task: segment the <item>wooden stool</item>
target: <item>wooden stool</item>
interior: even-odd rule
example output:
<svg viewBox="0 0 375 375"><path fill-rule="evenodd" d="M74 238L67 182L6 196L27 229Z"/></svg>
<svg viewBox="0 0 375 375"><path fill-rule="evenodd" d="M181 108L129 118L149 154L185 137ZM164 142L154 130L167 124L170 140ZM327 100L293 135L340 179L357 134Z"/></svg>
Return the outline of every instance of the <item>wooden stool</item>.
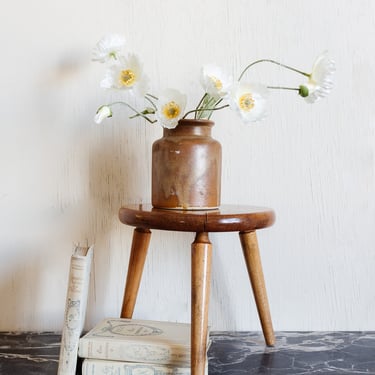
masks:
<svg viewBox="0 0 375 375"><path fill-rule="evenodd" d="M192 252L191 289L191 375L203 375L205 367L207 343L208 305L209 301L212 247L208 237L209 232L239 232L240 240L265 340L268 346L273 346L275 341L258 246L256 234L256 230L271 226L275 218L274 212L270 209L250 206L222 206L217 210L205 210L199 211L154 209L149 205L131 205L120 208L119 213L120 222L135 227L133 237L121 314L121 318L131 318L133 313L151 234L150 229L177 231L195 232L196 236L191 248Z"/></svg>

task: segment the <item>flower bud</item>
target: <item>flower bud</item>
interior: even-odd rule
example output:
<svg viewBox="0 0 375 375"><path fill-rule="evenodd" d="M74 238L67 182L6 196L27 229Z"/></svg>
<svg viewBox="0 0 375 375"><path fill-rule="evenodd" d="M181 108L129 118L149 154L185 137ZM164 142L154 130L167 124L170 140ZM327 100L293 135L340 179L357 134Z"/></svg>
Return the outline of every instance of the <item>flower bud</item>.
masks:
<svg viewBox="0 0 375 375"><path fill-rule="evenodd" d="M106 118L112 117L112 111L110 107L106 105L102 105L97 111L94 121L98 124L100 123Z"/></svg>
<svg viewBox="0 0 375 375"><path fill-rule="evenodd" d="M298 92L300 96L304 98L308 96L309 95L309 91L307 87L303 85L300 85L299 88L299 92Z"/></svg>

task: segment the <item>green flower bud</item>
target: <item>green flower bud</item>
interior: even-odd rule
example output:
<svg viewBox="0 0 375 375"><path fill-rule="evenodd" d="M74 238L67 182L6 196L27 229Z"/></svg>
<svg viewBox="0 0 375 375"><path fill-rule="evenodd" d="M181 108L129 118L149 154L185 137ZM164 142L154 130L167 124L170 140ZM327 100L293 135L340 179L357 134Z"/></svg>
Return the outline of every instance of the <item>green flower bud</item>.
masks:
<svg viewBox="0 0 375 375"><path fill-rule="evenodd" d="M309 91L307 87L303 85L300 85L299 88L299 94L300 96L305 98L306 97L309 95Z"/></svg>
<svg viewBox="0 0 375 375"><path fill-rule="evenodd" d="M149 114L153 114L155 113L155 109L150 107L146 107L146 109L141 112L141 113L145 115Z"/></svg>

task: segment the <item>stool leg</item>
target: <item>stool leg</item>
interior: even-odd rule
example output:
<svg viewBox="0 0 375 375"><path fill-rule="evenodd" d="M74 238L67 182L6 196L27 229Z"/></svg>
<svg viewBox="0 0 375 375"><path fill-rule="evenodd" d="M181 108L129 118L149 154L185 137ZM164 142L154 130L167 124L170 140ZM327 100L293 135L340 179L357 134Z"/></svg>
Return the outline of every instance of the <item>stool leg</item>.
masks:
<svg viewBox="0 0 375 375"><path fill-rule="evenodd" d="M131 251L128 268L121 314L121 318L131 318L133 314L134 309L142 274L148 248L151 236L151 232L149 229L135 228L133 236Z"/></svg>
<svg viewBox="0 0 375 375"><path fill-rule="evenodd" d="M240 238L244 256L253 291L256 304L263 332L267 346L274 346L275 342L275 338L267 296L264 278L259 251L258 243L255 230L250 232L240 232Z"/></svg>
<svg viewBox="0 0 375 375"><path fill-rule="evenodd" d="M211 264L212 252L212 246L208 237L208 232L196 233L196 237L191 247L192 251L191 305L191 375L204 375L205 371L207 347L207 340L208 310L210 291Z"/></svg>

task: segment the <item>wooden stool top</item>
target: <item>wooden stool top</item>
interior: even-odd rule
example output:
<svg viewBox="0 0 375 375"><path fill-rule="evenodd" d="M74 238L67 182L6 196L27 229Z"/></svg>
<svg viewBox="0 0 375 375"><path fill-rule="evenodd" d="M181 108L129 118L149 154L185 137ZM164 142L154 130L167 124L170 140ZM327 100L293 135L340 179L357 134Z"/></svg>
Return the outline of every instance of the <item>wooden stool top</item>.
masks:
<svg viewBox="0 0 375 375"><path fill-rule="evenodd" d="M154 229L175 231L198 232L229 232L234 231L241 232L252 231L271 226L275 220L275 215L272 209L262 207L235 205L224 205L214 210L185 210L157 209L148 204L142 204L138 205L127 205L119 209L119 218L122 223L144 229Z"/></svg>

